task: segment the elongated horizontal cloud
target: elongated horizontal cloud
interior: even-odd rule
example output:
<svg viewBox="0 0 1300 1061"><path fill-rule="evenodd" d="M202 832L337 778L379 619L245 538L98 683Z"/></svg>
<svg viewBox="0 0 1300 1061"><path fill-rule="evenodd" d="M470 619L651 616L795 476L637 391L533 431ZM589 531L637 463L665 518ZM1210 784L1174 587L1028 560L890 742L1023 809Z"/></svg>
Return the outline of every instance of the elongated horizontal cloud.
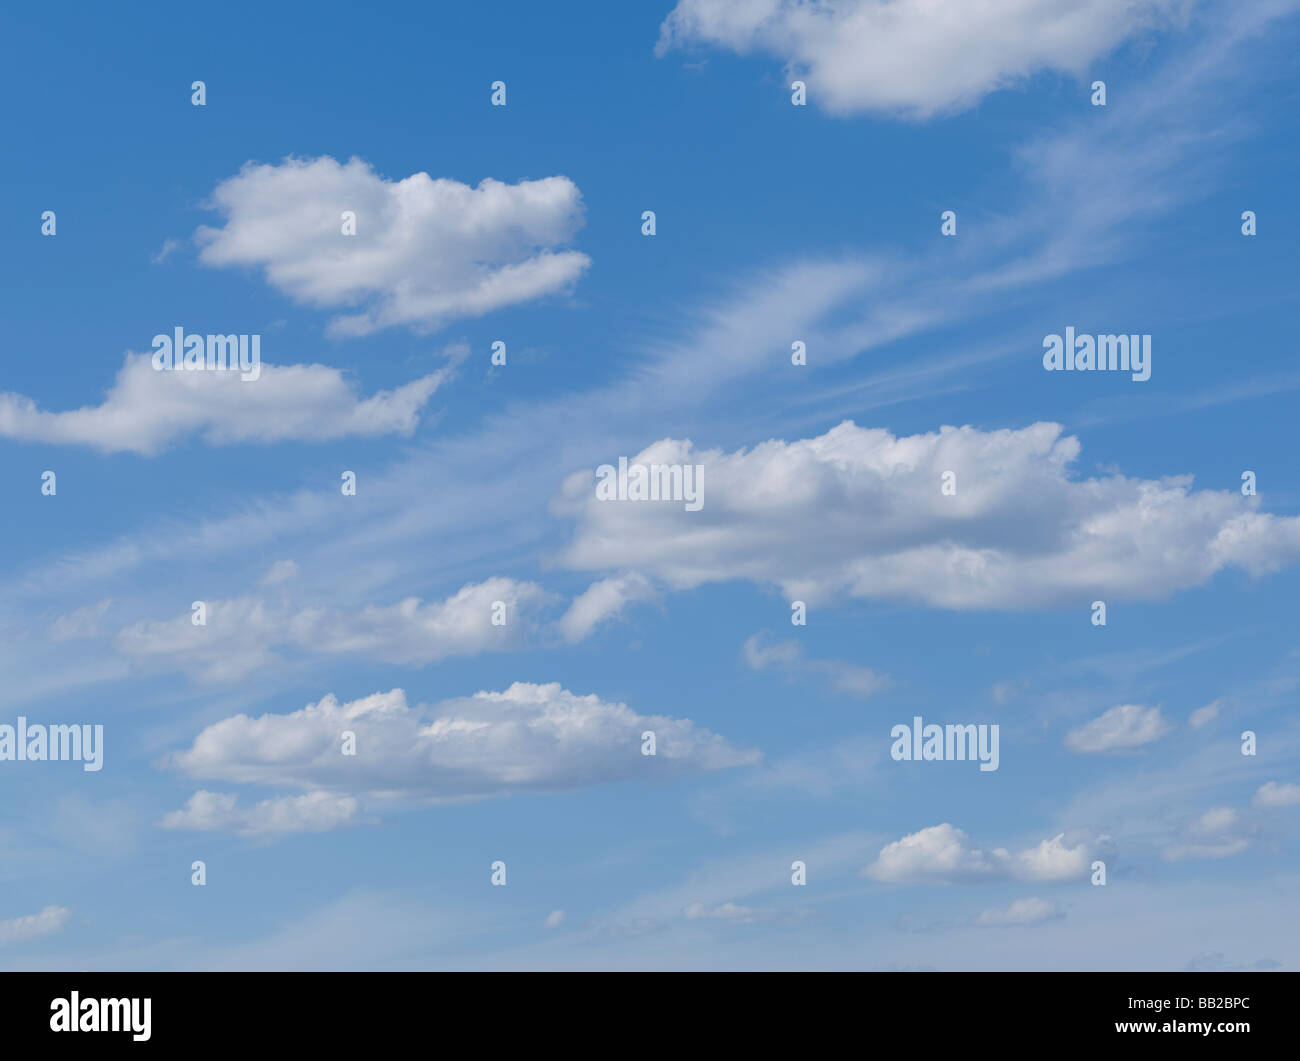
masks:
<svg viewBox="0 0 1300 1061"><path fill-rule="evenodd" d="M502 692L482 692L430 706L409 706L401 688L341 704L333 695L286 715L234 716L203 729L190 748L169 757L168 764L197 779L293 788L310 792L357 793L431 801L447 801L525 791L562 790L620 780L660 778L676 774L709 771L758 762L757 752L740 749L687 720L637 714L625 705L567 691L558 684L516 683ZM656 755L642 755L642 734L648 729L656 735ZM343 733L355 734L355 755L342 754Z"/></svg>
<svg viewBox="0 0 1300 1061"><path fill-rule="evenodd" d="M838 114L868 111L897 112L916 118L969 108L990 92L1046 69L1081 74L1089 64L1141 29L1164 22L1167 14L1189 5L1183 0L992 0L947 4L924 0L680 0L663 24L657 50L659 55L676 46L698 43L745 53L762 51L784 61L791 76L806 77L810 99Z"/></svg>
<svg viewBox="0 0 1300 1061"><path fill-rule="evenodd" d="M1300 785L1270 781L1260 786L1252 799L1252 805L1258 808L1279 808L1300 805Z"/></svg>
<svg viewBox="0 0 1300 1061"><path fill-rule="evenodd" d="M479 583L469 583L443 601L424 602L412 596L394 604L349 610L314 606L296 608L257 596L207 602L206 625L195 626L190 612L162 622L145 621L123 629L117 637L117 649L140 661L181 668L207 681L238 681L262 666L276 662L279 650L292 649L309 655L356 655L403 665L420 666L451 657L520 648L535 628L538 611L551 597L539 585L496 576ZM496 602L501 602L504 624L493 624Z"/></svg>
<svg viewBox="0 0 1300 1061"><path fill-rule="evenodd" d="M358 307L360 312L334 318L330 328L340 334L360 335L400 324L426 331L454 318L479 316L496 309L567 290L590 264L586 254L561 249L582 225L581 196L576 186L562 175L510 184L487 178L474 187L421 172L396 182L384 179L359 158L341 164L330 156L311 159L288 159L280 165L248 165L215 188L211 205L226 216L221 228L201 227L196 234L205 265L262 267L269 283L296 301L324 308ZM343 235L343 213L355 214L355 235Z"/></svg>
<svg viewBox="0 0 1300 1061"><path fill-rule="evenodd" d="M267 799L247 808L237 807L237 796L200 790L193 795L183 809L167 813L160 823L160 827L173 830L234 832L240 835L267 838L295 833L327 831L354 820L358 805L356 798L318 791L299 796Z"/></svg>
<svg viewBox="0 0 1300 1061"><path fill-rule="evenodd" d="M1005 927L1026 926L1063 918L1064 913L1055 902L1034 897L1018 899L1005 908L986 909L973 919L974 924L984 927Z"/></svg>
<svg viewBox="0 0 1300 1061"><path fill-rule="evenodd" d="M1082 841L1071 847L1063 833L1016 853L1000 848L987 851L974 847L966 833L947 822L906 836L885 846L875 861L863 871L864 875L883 882L917 882L954 883L1006 878L1035 881L1055 881L1082 878L1090 866L1089 844Z"/></svg>
<svg viewBox="0 0 1300 1061"><path fill-rule="evenodd" d="M1130 704L1113 707L1086 724L1070 731L1065 738L1065 745L1072 750L1083 753L1108 753L1128 751L1156 740L1168 733L1171 728L1157 707Z"/></svg>
<svg viewBox="0 0 1300 1061"><path fill-rule="evenodd" d="M635 570L681 589L735 578L776 585L791 599L900 598L952 609L1019 609L1117 599L1156 599L1206 582L1228 566L1260 575L1300 558L1300 518L1261 513L1255 499L1232 491L1193 491L1189 476L1146 481L1118 475L1079 480L1069 477L1081 445L1054 423L1038 423L1016 430L984 431L968 426L903 437L845 422L818 437L791 442L773 440L736 452L696 451L689 441L666 439L648 446L630 464L703 464L703 508L688 513L680 503L596 500L594 471L584 470L566 478L554 509L574 521L575 530L561 561L578 570ZM942 491L948 471L956 493Z"/></svg>
<svg viewBox="0 0 1300 1061"><path fill-rule="evenodd" d="M362 399L339 370L316 364L280 366L262 362L260 379L245 381L237 370L154 370L150 354L128 354L102 404L62 412L42 411L30 397L0 391L0 436L29 442L87 446L105 453L128 452L151 457L170 445L196 435L209 444L266 443L294 440L316 442L346 437L370 437L393 434L409 436L416 427L420 411L451 373L447 367L391 390Z"/></svg>
<svg viewBox="0 0 1300 1061"><path fill-rule="evenodd" d="M65 924L71 913L68 908L51 905L45 907L38 913L0 921L0 946L50 934L59 930Z"/></svg>

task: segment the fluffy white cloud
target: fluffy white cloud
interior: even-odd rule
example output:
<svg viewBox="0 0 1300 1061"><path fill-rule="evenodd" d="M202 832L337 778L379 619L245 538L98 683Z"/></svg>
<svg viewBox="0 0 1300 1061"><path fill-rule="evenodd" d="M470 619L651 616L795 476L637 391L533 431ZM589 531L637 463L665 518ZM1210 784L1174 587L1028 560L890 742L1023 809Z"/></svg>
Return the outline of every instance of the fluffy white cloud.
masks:
<svg viewBox="0 0 1300 1061"><path fill-rule="evenodd" d="M1188 5L1186 0L996 0L946 4L923 0L681 0L661 26L658 54L676 46L699 42L744 53L762 51L785 61L790 74L807 80L810 99L835 113L867 111L900 112L913 118L970 107L994 90L1047 69L1082 74L1092 62L1141 29L1164 21L1166 14Z"/></svg>
<svg viewBox="0 0 1300 1061"><path fill-rule="evenodd" d="M1171 728L1157 707L1148 707L1141 705L1118 705L1087 723L1068 732L1065 739L1066 747L1081 753L1122 752L1151 742L1165 735Z"/></svg>
<svg viewBox="0 0 1300 1061"><path fill-rule="evenodd" d="M234 716L203 729L189 749L170 756L168 763L197 779L441 801L497 795L522 790L559 790L614 781L713 770L757 762L759 753L738 748L687 720L637 714L623 704L569 692L557 684L515 683L503 692L482 692L430 706L409 707L401 688L342 704L332 695L288 715ZM641 755L641 733L648 729L656 732L657 755ZM348 730L356 735L356 756L341 754L341 735Z"/></svg>
<svg viewBox="0 0 1300 1061"><path fill-rule="evenodd" d="M947 608L1028 608L1105 599L1153 599L1205 582L1226 566L1261 574L1300 557L1300 519L1260 513L1256 500L1232 491L1192 491L1189 477L1151 481L1115 475L1075 481L1069 473L1081 446L1057 424L1037 423L1023 429L983 431L968 426L903 437L845 422L818 437L791 442L772 440L736 452L697 451L689 441L661 439L630 460L640 464L703 464L703 508L687 513L681 503L597 501L592 469L567 477L554 507L577 524L563 561L581 570L636 570L681 589L712 581L743 579L778 585L790 599L810 600L843 594L864 598L903 598ZM942 476L949 470L956 475L956 495L941 493Z"/></svg>
<svg viewBox="0 0 1300 1061"><path fill-rule="evenodd" d="M50 934L59 930L65 924L71 913L67 908L51 905L44 908L38 913L0 921L0 945L17 942Z"/></svg>
<svg viewBox="0 0 1300 1061"><path fill-rule="evenodd" d="M551 597L539 585L496 576L480 583L467 584L445 600L425 603L415 596L387 606L369 606L351 611L313 607L294 608L255 596L207 602L206 626L194 626L188 613L160 622L144 621L123 629L117 637L117 649L137 660L186 669L206 681L236 681L277 660L277 650L290 649L317 655L357 655L403 665L423 665L449 657L520 648L536 625L536 614ZM494 602L505 603L506 625L492 625Z"/></svg>
<svg viewBox="0 0 1300 1061"><path fill-rule="evenodd" d="M634 573L608 578L595 582L574 600L559 621L561 633L569 643L575 643L585 638L601 623L619 616L628 604L656 599L659 595L648 579Z"/></svg>
<svg viewBox="0 0 1300 1061"><path fill-rule="evenodd" d="M279 366L263 362L258 380L244 380L238 371L158 371L153 368L150 354L129 354L101 404L62 412L41 410L31 397L0 391L0 436L31 442L88 446L103 452L130 452L149 457L182 439L197 435L210 444L262 443L296 440L315 442L345 437L370 437L393 434L410 435L416 427L421 409L451 374L447 367L396 388L363 399L339 370L316 364Z"/></svg>
<svg viewBox="0 0 1300 1061"><path fill-rule="evenodd" d="M1271 781L1262 785L1256 792L1252 800L1252 805L1258 808L1277 808L1300 805L1300 785L1289 783L1280 783Z"/></svg>
<svg viewBox="0 0 1300 1061"><path fill-rule="evenodd" d="M995 927L1027 926L1064 917L1064 913L1055 902L1037 898L1024 898L1013 901L1007 908L986 909L974 918L974 923L981 926Z"/></svg>
<svg viewBox="0 0 1300 1061"><path fill-rule="evenodd" d="M237 796L200 790L191 797L183 809L167 813L159 824L165 829L199 831L227 831L247 836L268 838L301 832L322 832L350 823L355 819L358 803L354 797L317 791L298 796L267 799L247 808L237 807Z"/></svg>
<svg viewBox="0 0 1300 1061"><path fill-rule="evenodd" d="M586 254L557 248L570 241L582 224L581 195L571 180L561 176L510 184L487 178L474 187L421 172L396 182L384 179L359 158L341 164L330 156L313 159L289 159L278 165L245 165L239 174L220 183L212 195L212 206L226 216L222 228L199 228L200 260L211 266L261 266L270 284L297 301L324 308L358 307L359 312L334 318L331 328L338 333L358 335L401 324L426 331L454 318L472 316L568 289L590 264ZM356 235L341 235L343 211L356 213Z"/></svg>
<svg viewBox="0 0 1300 1061"><path fill-rule="evenodd" d="M875 861L863 871L865 875L882 882L967 882L1003 878L1039 881L1054 881L1078 878L1086 874L1090 863L1089 843L1082 841L1072 847L1066 842L1064 833L1043 841L1037 846L1013 853L1003 848L987 851L974 847L966 833L947 822L906 836L885 846Z"/></svg>
<svg viewBox="0 0 1300 1061"><path fill-rule="evenodd" d="M558 909L548 914L544 922L544 927L550 929L558 927L565 921L565 911Z"/></svg>
<svg viewBox="0 0 1300 1061"><path fill-rule="evenodd" d="M750 669L759 670L775 667L793 676L809 673L825 676L838 691L865 698L889 686L889 678L860 665L837 660L815 660L805 658L803 644L797 640L775 641L766 630L748 638L742 648L742 656Z"/></svg>

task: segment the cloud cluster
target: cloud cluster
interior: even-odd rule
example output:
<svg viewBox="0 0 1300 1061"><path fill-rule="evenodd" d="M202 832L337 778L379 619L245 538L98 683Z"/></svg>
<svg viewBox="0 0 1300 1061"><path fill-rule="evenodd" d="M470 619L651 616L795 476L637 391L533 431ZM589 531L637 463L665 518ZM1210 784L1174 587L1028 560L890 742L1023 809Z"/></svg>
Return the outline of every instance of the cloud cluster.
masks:
<svg viewBox="0 0 1300 1061"><path fill-rule="evenodd" d="M576 524L562 561L581 570L635 570L679 588L739 578L779 586L790 600L832 597L899 598L952 609L1019 609L1115 599L1156 599L1206 582L1226 567L1261 574L1300 558L1300 518L1262 513L1255 499L1231 490L1193 490L1189 476L1146 481L1117 474L1078 480L1069 475L1081 445L1054 423L1036 423L1022 429L985 431L966 426L901 437L846 421L819 436L792 442L771 439L750 449L697 451L690 441L664 439L645 448L631 463L704 465L703 508L689 513L678 503L597 502L591 470L568 476L554 507ZM955 495L941 490L947 472L954 475Z"/></svg>
<svg viewBox="0 0 1300 1061"><path fill-rule="evenodd" d="M516 683L501 692L482 692L430 706L409 706L401 688L341 704L333 695L286 715L234 716L203 729L190 748L168 757L167 764L196 779L300 789L310 794L304 801L271 801L244 813L232 797L200 792L185 810L168 817L173 827L221 827L243 832L286 831L284 827L317 828L352 820L355 806L325 793L360 793L374 797L443 802L529 791L562 790L633 778L650 779L757 763L758 752L739 748L685 719L637 714L625 705L567 691L558 684ZM642 756L642 733L648 729L656 734L656 755ZM355 755L343 755L343 733L355 735Z"/></svg>

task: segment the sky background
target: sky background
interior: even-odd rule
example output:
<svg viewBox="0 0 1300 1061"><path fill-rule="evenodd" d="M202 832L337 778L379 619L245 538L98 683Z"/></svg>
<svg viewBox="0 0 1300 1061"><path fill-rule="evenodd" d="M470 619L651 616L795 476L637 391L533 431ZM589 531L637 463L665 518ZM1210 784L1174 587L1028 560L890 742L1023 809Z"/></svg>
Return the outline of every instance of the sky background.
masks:
<svg viewBox="0 0 1300 1061"><path fill-rule="evenodd" d="M915 969L1300 968L1300 720L1297 293L1295 2L986 3L983 23L955 5L639 0L618 4L226 4L220 11L57 4L0 13L6 351L1 389L0 723L103 724L105 766L0 761L0 967L17 969L816 968ZM594 502L594 468L648 450L705 467L704 507ZM152 372L151 340L174 329L261 335L262 379ZM1065 331L1152 335L1152 378L1043 371L1042 338ZM1000 766L891 760L889 730L913 719L1000 725ZM357 757L340 755L338 733L358 733ZM491 601L508 602L508 626L490 625ZM644 728L660 735L656 757L639 754Z"/></svg>

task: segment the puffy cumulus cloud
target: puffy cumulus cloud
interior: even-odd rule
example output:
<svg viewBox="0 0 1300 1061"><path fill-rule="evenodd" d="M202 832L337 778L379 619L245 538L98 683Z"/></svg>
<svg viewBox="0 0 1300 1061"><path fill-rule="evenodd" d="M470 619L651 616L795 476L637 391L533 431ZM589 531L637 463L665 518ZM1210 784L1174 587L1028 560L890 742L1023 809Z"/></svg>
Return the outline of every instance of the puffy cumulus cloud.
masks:
<svg viewBox="0 0 1300 1061"><path fill-rule="evenodd" d="M1072 847L1063 833L1043 841L1039 845L1014 853L1002 848L986 851L975 847L963 831L947 823L923 829L886 845L872 864L863 870L864 875L882 882L917 882L956 883L1005 878L1035 881L1055 881L1079 878L1086 875L1090 864L1090 849L1100 842L1081 840Z"/></svg>
<svg viewBox="0 0 1300 1061"><path fill-rule="evenodd" d="M302 832L321 832L352 823L356 817L358 802L354 797L318 791L299 796L271 798L247 808L237 806L237 796L200 790L191 797L183 809L167 813L159 824L164 829L196 831L224 831L252 837L269 838Z"/></svg>
<svg viewBox="0 0 1300 1061"><path fill-rule="evenodd" d="M71 914L70 909L49 904L38 913L0 921L0 945L18 942L54 933L64 926Z"/></svg>
<svg viewBox="0 0 1300 1061"><path fill-rule="evenodd" d="M801 642L795 640L775 641L769 631L762 631L748 638L742 647L742 656L749 667L754 670L777 669L792 677L808 674L820 675L827 679L836 690L865 699L890 685L888 677L863 666L839 660L807 659Z"/></svg>
<svg viewBox="0 0 1300 1061"><path fill-rule="evenodd" d="M600 624L619 617L629 604L657 599L659 595L649 580L638 574L632 573L596 581L575 599L559 621L560 632L568 643L575 643L584 639Z"/></svg>
<svg viewBox="0 0 1300 1061"><path fill-rule="evenodd" d="M129 452L144 456L155 456L167 446L195 436L212 445L298 441L319 442L338 438L412 434L424 405L452 373L447 367L398 387L363 398L339 370L317 364L279 366L262 362L260 378L245 380L237 370L154 370L150 354L129 354L101 404L61 412L42 410L31 397L0 391L0 437L39 443L86 446L105 453Z"/></svg>
<svg viewBox="0 0 1300 1061"><path fill-rule="evenodd" d="M430 706L408 706L403 690L396 689L342 704L332 695L287 715L234 716L204 728L190 748L170 756L166 763L196 779L445 802L529 790L561 790L631 778L653 778L757 763L758 752L735 748L725 740L685 719L639 715L625 705L567 691L558 684L515 683L503 692L482 692ZM641 734L647 729L656 732L656 756L641 755ZM355 733L355 756L341 754L341 733Z"/></svg>
<svg viewBox="0 0 1300 1061"><path fill-rule="evenodd" d="M329 156L312 159L290 158L278 165L248 165L214 189L211 205L226 216L221 228L201 227L196 234L203 264L262 268L269 283L297 301L326 309L357 307L358 313L334 317L330 329L341 334L360 335L400 324L427 331L455 318L470 317L569 289L590 263L585 254L563 249L583 223L580 191L563 175L509 184L487 178L474 187L421 172L398 181L385 180L359 158L342 164ZM356 214L356 235L342 236L341 215L347 210Z"/></svg>
<svg viewBox="0 0 1300 1061"><path fill-rule="evenodd" d="M1170 731L1171 727L1158 708L1130 704L1113 707L1089 722L1068 732L1064 744L1072 750L1082 754L1125 752L1159 739Z"/></svg>
<svg viewBox="0 0 1300 1061"><path fill-rule="evenodd" d="M1280 783L1271 781L1264 784L1257 790L1252 799L1252 805L1257 808L1279 808L1300 805L1300 785L1289 783Z"/></svg>
<svg viewBox="0 0 1300 1061"><path fill-rule="evenodd" d="M702 464L702 508L688 513L681 502L597 501L593 470L568 476L553 507L576 524L561 560L576 570L636 570L680 589L733 578L778 585L790 599L814 600L843 594L861 598L901 598L952 609L1017 609L1105 599L1154 599L1207 581L1226 566L1262 574L1300 557L1300 519L1260 513L1256 500L1232 491L1193 491L1189 477L1143 480L1116 475L1079 480L1069 477L1081 445L1057 424L1037 423L1021 429L984 431L968 426L903 437L845 422L819 436L792 442L773 440L733 452L697 451L690 441L661 439L629 461L638 464ZM942 477L955 472L956 495L941 493Z"/></svg>
<svg viewBox="0 0 1300 1061"><path fill-rule="evenodd" d="M765 52L785 62L790 75L806 79L810 99L834 113L889 112L916 118L968 108L993 91L1045 70L1082 74L1092 62L1144 28L1167 23L1169 16L1191 5L1189 0L1000 0L947 4L920 0L680 0L661 27L657 53L688 44L715 46L742 53Z"/></svg>
<svg viewBox="0 0 1300 1061"><path fill-rule="evenodd" d="M119 632L116 642L118 650L144 664L180 668L205 681L237 681L279 659L277 651L291 649L310 655L357 655L401 665L420 666L450 657L520 648L536 628L539 613L552 597L538 585L496 576L480 583L470 583L443 601L424 602L414 596L384 607L371 605L349 611L311 606L296 608L254 596L207 602L206 626L194 626L189 612L169 620L139 622ZM507 623L499 626L492 623L494 603L503 602Z"/></svg>
<svg viewBox="0 0 1300 1061"><path fill-rule="evenodd" d="M974 924L986 927L1001 927L1028 926L1065 917L1064 913L1055 902L1034 897L1015 900L1007 908L993 908L984 910L973 919Z"/></svg>

